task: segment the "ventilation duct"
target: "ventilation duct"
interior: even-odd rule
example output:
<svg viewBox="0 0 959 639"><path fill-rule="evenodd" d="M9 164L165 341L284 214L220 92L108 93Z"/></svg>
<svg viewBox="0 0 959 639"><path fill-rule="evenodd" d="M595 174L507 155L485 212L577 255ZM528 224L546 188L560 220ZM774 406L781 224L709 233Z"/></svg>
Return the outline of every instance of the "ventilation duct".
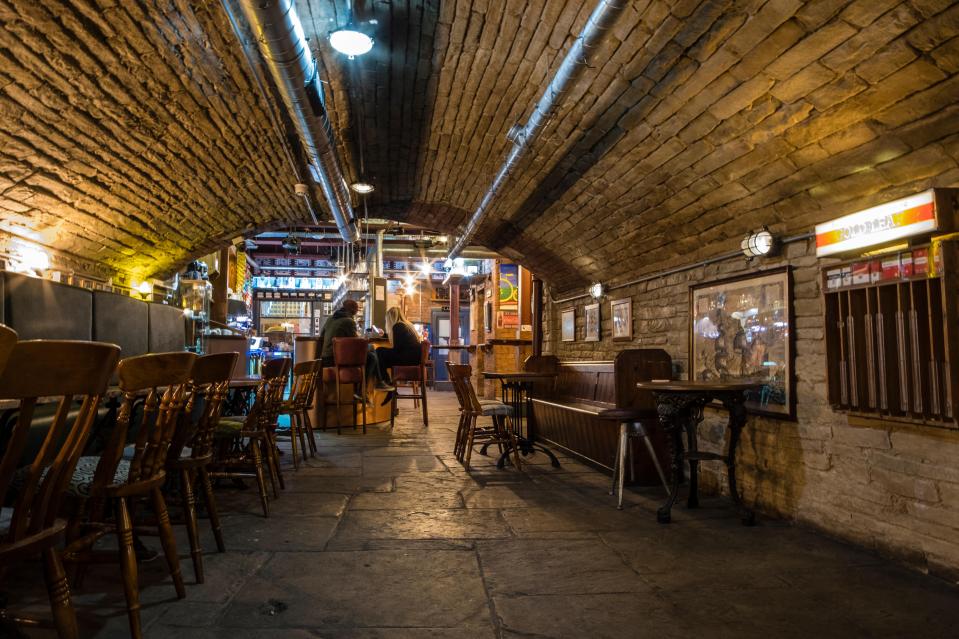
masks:
<svg viewBox="0 0 959 639"><path fill-rule="evenodd" d="M333 143L332 130L325 108L316 64L306 40L292 0L239 0L239 5L250 27L266 65L285 104L310 162L311 173L320 186L341 236L347 243L360 240L348 189Z"/></svg>
<svg viewBox="0 0 959 639"><path fill-rule="evenodd" d="M601 0L592 13L582 31L575 41L535 107L526 124L512 127L507 136L514 145L491 185L468 222L466 228L449 254L450 258L456 258L471 240L488 213L492 203L512 171L525 155L530 145L538 136L572 86L589 66L595 52L628 4L628 0Z"/></svg>

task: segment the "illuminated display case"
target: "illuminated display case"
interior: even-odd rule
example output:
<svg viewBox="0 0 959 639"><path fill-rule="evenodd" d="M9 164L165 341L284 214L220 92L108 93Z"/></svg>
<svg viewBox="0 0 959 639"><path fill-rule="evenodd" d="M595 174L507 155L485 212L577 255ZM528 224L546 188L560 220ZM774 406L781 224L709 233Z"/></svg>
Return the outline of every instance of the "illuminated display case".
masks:
<svg viewBox="0 0 959 639"><path fill-rule="evenodd" d="M189 319L187 339L191 345L189 350L202 354L206 352L205 335L209 326L210 312L210 307L212 299L212 286L209 281L198 279L180 279L180 286L181 303L184 309L185 316Z"/></svg>

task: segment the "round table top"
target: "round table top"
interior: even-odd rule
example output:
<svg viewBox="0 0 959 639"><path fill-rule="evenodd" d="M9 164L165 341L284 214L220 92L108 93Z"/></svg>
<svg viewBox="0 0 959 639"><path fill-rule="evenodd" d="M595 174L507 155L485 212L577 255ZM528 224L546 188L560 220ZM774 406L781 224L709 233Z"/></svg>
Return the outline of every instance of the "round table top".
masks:
<svg viewBox="0 0 959 639"><path fill-rule="evenodd" d="M743 381L729 382L716 382L693 380L664 380L662 381L654 381L638 382L636 386L642 390L649 390L657 392L727 392L744 391L761 386L760 382Z"/></svg>
<svg viewBox="0 0 959 639"><path fill-rule="evenodd" d="M253 387L260 383L262 378L259 376L247 376L245 377L240 377L231 379L229 386L233 388Z"/></svg>
<svg viewBox="0 0 959 639"><path fill-rule="evenodd" d="M553 378L557 377L557 373L547 372L482 372L484 378L489 379L514 380L520 381L525 380L531 380Z"/></svg>

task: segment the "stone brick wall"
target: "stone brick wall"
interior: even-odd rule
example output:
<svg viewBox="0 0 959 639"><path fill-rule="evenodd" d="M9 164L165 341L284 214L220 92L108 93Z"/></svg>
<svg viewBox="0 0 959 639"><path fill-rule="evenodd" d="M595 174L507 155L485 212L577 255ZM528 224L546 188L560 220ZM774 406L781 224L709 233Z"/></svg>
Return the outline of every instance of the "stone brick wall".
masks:
<svg viewBox="0 0 959 639"><path fill-rule="evenodd" d="M793 266L793 280L797 422L753 417L744 436L738 460L744 498L767 515L792 519L954 579L959 573L959 432L854 418L833 411L827 403L825 350L819 270L823 261L815 259L813 243L802 241L786 245L781 257L749 265L738 258L611 291L601 306L603 337L601 342L583 342L583 307L590 299L547 306L544 350L567 359L612 359L620 348L661 347L672 355L678 376L685 378L688 371L689 285L786 264ZM633 299L634 342L628 343L610 341L609 298L628 297ZM705 449L719 450L723 440L723 413L709 410L699 432ZM560 310L573 305L577 307L577 342L564 343L559 340ZM713 463L703 465L703 484L708 491L728 490L721 469Z"/></svg>

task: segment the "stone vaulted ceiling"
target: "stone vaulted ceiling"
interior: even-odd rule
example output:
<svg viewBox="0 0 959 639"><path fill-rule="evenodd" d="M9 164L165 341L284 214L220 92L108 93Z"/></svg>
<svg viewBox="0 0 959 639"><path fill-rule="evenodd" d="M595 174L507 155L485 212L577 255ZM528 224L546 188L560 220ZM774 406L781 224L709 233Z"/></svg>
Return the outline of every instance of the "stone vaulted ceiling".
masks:
<svg viewBox="0 0 959 639"><path fill-rule="evenodd" d="M496 201L476 241L516 257L562 290L596 279L614 280L734 249L743 233L764 224L780 235L806 232L819 221L924 187L959 185L959 2L928 0L825 0L661 1L633 0L596 58ZM294 197L289 139L273 125L276 103L262 97L219 0L0 0L0 228L36 238L66 252L142 273L161 272L248 230L304 218L303 204ZM325 35L348 18L343 0L297 0L297 9L322 69L331 116L348 180L362 175L376 184L369 212L454 233L478 203L508 151L507 130L525 119L595 4L570 0L355 0L357 20L375 20L376 47L370 55L349 61L329 48Z"/></svg>

